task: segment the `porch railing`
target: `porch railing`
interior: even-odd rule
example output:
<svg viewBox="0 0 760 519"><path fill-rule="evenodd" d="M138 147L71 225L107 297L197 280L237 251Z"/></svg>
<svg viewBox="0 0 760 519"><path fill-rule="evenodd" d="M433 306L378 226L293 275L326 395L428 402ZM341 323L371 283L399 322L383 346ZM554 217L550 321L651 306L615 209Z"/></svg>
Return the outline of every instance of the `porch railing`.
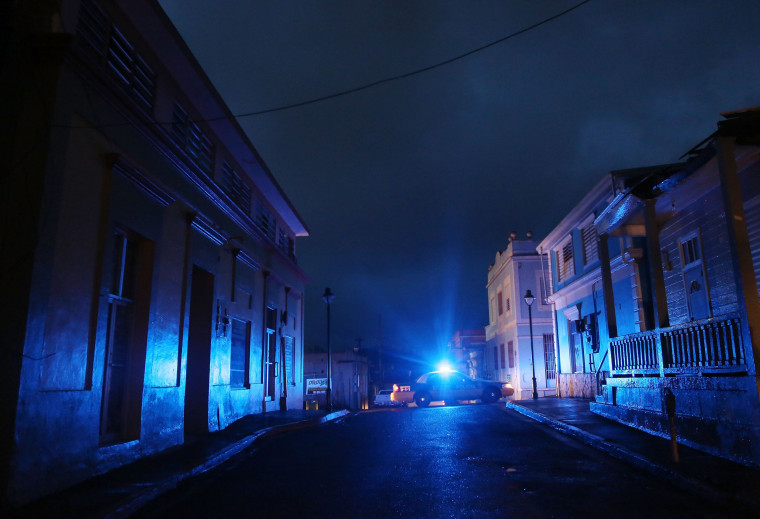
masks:
<svg viewBox="0 0 760 519"><path fill-rule="evenodd" d="M716 318L706 319L660 329L617 337L610 340L610 362L612 375L644 375L642 376L700 373L715 373L747 370L742 337L741 320L738 315L732 314Z"/></svg>

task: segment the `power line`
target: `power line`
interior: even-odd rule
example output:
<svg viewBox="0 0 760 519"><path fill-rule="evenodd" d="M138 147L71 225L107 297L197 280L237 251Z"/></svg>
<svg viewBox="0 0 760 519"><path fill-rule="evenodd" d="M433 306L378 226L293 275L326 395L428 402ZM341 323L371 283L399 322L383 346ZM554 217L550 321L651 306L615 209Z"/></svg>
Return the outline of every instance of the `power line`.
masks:
<svg viewBox="0 0 760 519"><path fill-rule="evenodd" d="M356 87L335 93L299 102L268 109L237 114L233 117L239 118L259 115L286 110L320 102L354 93L387 83L420 74L449 64L528 32L563 16L590 2L592 0L585 0L563 11L541 21L494 41L449 59L409 72L389 77ZM225 118L223 117L207 120L210 121L219 120Z"/></svg>
<svg viewBox="0 0 760 519"><path fill-rule="evenodd" d="M585 0L567 9L531 25L501 38L446 60L408 72L384 78L353 88L303 101L261 110L203 119L194 119L193 122L212 122L232 118L236 119L287 110L336 98L362 91L387 83L424 73L460 60L521 35L562 17L590 2L592 0ZM93 126L97 128L128 125L135 123L112 123ZM169 125L170 123L154 122L159 125ZM53 125L57 127L73 127L68 125Z"/></svg>

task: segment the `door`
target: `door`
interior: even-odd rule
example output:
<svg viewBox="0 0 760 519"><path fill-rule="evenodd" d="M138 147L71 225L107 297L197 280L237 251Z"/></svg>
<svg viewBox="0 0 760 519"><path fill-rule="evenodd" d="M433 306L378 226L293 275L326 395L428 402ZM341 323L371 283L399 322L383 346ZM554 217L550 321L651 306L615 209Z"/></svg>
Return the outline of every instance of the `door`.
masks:
<svg viewBox="0 0 760 519"><path fill-rule="evenodd" d="M209 433L208 417L210 372L210 358L212 334L214 294L214 275L194 265L192 275L191 296L189 320L185 397L184 422L184 437Z"/></svg>
<svg viewBox="0 0 760 519"><path fill-rule="evenodd" d="M686 295L689 316L691 320L697 320L710 317L710 308L708 291L704 273L702 257L701 241L698 233L681 242L680 246L682 262L684 286Z"/></svg>

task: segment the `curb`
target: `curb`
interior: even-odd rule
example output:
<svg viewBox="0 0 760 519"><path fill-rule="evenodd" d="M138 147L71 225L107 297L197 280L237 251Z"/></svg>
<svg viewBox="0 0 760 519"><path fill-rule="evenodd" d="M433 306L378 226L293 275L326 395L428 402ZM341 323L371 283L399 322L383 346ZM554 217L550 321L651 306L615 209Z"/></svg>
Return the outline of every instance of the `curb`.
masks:
<svg viewBox="0 0 760 519"><path fill-rule="evenodd" d="M139 493L116 509L104 516L104 519L120 519L128 517L154 499L167 492L174 489L186 479L200 475L218 466L244 450L254 443L258 439L276 434L322 424L343 418L351 412L347 410L341 410L322 417L302 420L291 423L267 427L230 444L208 458L202 463L184 472L169 477L162 481L155 484L149 489Z"/></svg>
<svg viewBox="0 0 760 519"><path fill-rule="evenodd" d="M706 483L681 474L648 459L640 454L610 442L599 436L574 426L549 417L526 407L507 401L505 408L515 411L576 439L587 445L609 454L619 460L649 472L655 475L669 480L681 489L698 494L720 505L740 505L751 509L760 514L760 503L755 501L720 490Z"/></svg>

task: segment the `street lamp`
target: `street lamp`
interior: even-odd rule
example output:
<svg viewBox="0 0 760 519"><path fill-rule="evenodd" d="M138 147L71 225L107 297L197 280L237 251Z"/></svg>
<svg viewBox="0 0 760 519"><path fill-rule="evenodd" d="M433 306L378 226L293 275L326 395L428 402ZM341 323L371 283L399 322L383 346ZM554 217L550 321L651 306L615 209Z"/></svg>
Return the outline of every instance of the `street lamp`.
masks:
<svg viewBox="0 0 760 519"><path fill-rule="evenodd" d="M535 300L535 298L528 288L524 297L524 300L528 307L529 315L530 344L531 348L532 374L532 398L537 399L538 397L535 370L535 364L534 351L532 321L532 305Z"/></svg>
<svg viewBox="0 0 760 519"><path fill-rule="evenodd" d="M331 361L330 325L330 305L334 298L335 297L330 288L328 286L322 296L323 301L327 304L327 361L328 365L327 374L328 381L326 395L326 406L328 414L332 412L331 385L332 366Z"/></svg>

